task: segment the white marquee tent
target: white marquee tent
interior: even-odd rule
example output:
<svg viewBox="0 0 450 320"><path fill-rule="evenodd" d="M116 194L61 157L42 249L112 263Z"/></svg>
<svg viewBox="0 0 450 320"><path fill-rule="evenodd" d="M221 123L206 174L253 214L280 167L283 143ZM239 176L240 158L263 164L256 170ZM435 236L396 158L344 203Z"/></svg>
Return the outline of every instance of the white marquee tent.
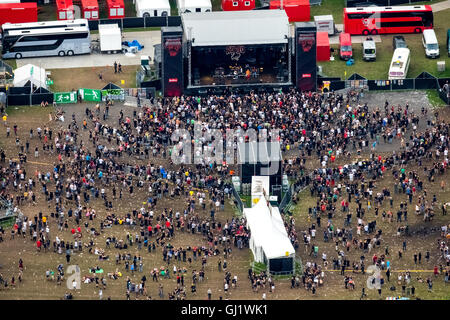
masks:
<svg viewBox="0 0 450 320"><path fill-rule="evenodd" d="M270 271L275 272L292 272L294 268L295 251L289 239L280 213L277 207L272 207L263 196L253 208L244 208L244 215L247 220L247 225L251 232L250 247L253 253L256 262L265 263Z"/></svg>
<svg viewBox="0 0 450 320"><path fill-rule="evenodd" d="M43 88L47 89L46 81L47 77L46 70L31 64L27 64L23 66L14 70L14 81L13 83L15 87L21 87L25 86L30 81L34 86Z"/></svg>

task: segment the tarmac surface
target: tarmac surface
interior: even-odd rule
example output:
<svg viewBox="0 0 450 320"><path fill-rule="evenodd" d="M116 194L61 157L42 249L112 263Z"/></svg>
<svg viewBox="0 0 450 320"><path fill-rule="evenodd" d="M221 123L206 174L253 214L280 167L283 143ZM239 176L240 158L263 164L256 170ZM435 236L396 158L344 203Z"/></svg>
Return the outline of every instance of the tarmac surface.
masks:
<svg viewBox="0 0 450 320"><path fill-rule="evenodd" d="M18 67L28 64L33 64L41 67L47 69L76 68L89 67L112 66L115 60L123 66L130 65L140 65L141 56L144 55L150 56L153 62L154 54L154 50L153 46L161 42L160 30L156 31L126 32L122 34L123 41L131 41L136 40L145 47L136 54L109 54L105 53L101 54L97 53L92 53L89 55L80 55L69 57L50 57L28 58L24 58L16 61ZM92 40L98 39L98 34L90 35Z"/></svg>

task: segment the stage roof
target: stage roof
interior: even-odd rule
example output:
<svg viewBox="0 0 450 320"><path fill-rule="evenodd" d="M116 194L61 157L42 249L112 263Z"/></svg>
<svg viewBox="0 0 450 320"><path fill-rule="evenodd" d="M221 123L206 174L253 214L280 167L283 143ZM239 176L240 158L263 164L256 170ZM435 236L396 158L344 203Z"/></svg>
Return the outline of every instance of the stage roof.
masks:
<svg viewBox="0 0 450 320"><path fill-rule="evenodd" d="M189 38L189 29L193 40L192 46L217 46L240 45L265 44L276 44L287 43L290 30L288 19L285 10L247 10L243 11L224 11L201 13L190 13L181 15L185 38Z"/></svg>

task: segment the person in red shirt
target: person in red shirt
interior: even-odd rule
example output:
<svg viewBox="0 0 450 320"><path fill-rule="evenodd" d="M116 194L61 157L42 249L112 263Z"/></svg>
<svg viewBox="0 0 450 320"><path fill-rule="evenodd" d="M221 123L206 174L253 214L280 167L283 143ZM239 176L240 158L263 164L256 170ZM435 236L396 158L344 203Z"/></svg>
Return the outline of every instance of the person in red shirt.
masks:
<svg viewBox="0 0 450 320"><path fill-rule="evenodd" d="M40 251L41 249L41 241L39 240L37 240L36 245L38 250Z"/></svg>
<svg viewBox="0 0 450 320"><path fill-rule="evenodd" d="M152 235L152 229L153 229L151 225L149 227L148 225L148 230L150 238Z"/></svg>

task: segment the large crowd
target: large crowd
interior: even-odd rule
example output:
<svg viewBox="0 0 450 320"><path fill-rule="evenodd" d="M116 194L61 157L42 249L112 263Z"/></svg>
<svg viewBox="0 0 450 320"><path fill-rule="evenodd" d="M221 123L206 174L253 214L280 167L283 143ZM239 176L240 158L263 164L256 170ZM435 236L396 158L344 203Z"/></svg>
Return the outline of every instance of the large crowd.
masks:
<svg viewBox="0 0 450 320"><path fill-rule="evenodd" d="M187 293L196 294L198 283L205 281L207 261L212 257L220 257L219 271L224 272L224 294L237 285L237 279L227 269L233 249L249 248L251 233L244 218L222 219L227 199L233 199L230 172L239 170L236 165L224 162L216 163L206 156L200 163L175 165L171 156L178 144L170 138L177 129L185 129L194 137L199 124L203 135L198 140L184 139L181 143L209 147L213 141L211 130L219 130L224 137L228 129L240 131L268 129L268 139L279 141L284 155L283 170L293 182L296 191L307 187L317 203L308 209L308 225L299 230L294 218L288 214L284 215L286 230L295 249L299 252L303 243L307 259L322 258L322 264L306 262L301 276L292 276L292 288L303 287L314 294L325 282L324 269L340 270L345 279L345 288L355 288L353 277L345 276L345 269L363 272L372 263L390 271L388 249L383 240L384 232L377 224L377 219L364 217L369 212L375 212L375 216L398 225L398 233L410 233L407 216L415 205L415 214L424 216L424 222L431 221L438 209L447 214L445 204L438 208L436 196L426 192L425 183L411 166L416 165L425 172L429 182L440 181L443 190L446 182L441 178L448 168L449 124L437 119L427 120L427 109L423 108L420 115L411 111L408 104L396 106L387 103L380 107L352 103L348 95L333 93L309 93L292 90L284 93L254 93L154 99L150 105L135 109L130 117L121 110L117 119L110 119L111 100L103 106L87 107L81 118L74 113L59 130L48 125L29 130L24 141L20 126L14 123L12 136L10 123L4 121L7 139L15 139L16 155L1 149L1 196L20 212L44 199L48 209L32 217L22 213L11 231L11 240L16 236L28 236L40 254L49 251L65 255L67 264L75 253L85 250L103 260L113 259L108 250L115 250L116 271L109 273L107 278L115 280L130 272L143 272L143 256L130 256L130 248L161 254L160 266L154 266L149 275L153 281L173 275L177 280L177 287L164 296L162 283L159 288L160 298L185 299ZM250 272L248 276L253 291L268 287L271 293L276 288L271 274ZM179 233L190 233L203 240L204 245L173 247L170 243ZM139 283L126 280L126 297L147 295L145 274ZM442 272L448 274L450 264L445 225L440 246L442 255ZM146 201L125 212L117 204L137 194L145 194ZM33 172L26 171L28 161L38 160L47 156L55 159L48 170L41 167ZM316 240L320 237L335 244L332 266L328 266L330 258L320 249ZM106 288L106 277L96 275L100 268L96 267L82 281ZM104 245L98 242L98 236L112 228L123 230L122 237L108 237ZM224 147L237 150L237 143L246 141L246 134L224 141ZM108 215L100 218L92 204L94 199L101 199ZM386 176L393 181L393 189L376 190L379 180ZM379 144L394 144L400 146L389 154L379 155ZM202 262L200 270L177 266L178 262L190 262L198 260ZM360 261L349 261L348 254L356 249L361 253ZM395 194L405 194L408 200L399 203L392 201ZM73 238L64 240L55 234L69 230ZM64 274L64 267L59 264L57 275L59 284ZM390 203L390 211L379 210L383 203ZM361 160L351 161L352 154L361 155ZM279 129L279 136L272 136L271 129ZM418 126L425 121L426 130L421 131ZM2 282L11 284L16 279L10 281L0 276ZM353 201L357 207L355 211L348 209ZM5 240L3 228L0 232L0 242ZM29 155L31 145L35 145L33 157ZM45 277L52 279L53 271L49 270ZM295 193L292 200L296 203L299 196Z"/></svg>

